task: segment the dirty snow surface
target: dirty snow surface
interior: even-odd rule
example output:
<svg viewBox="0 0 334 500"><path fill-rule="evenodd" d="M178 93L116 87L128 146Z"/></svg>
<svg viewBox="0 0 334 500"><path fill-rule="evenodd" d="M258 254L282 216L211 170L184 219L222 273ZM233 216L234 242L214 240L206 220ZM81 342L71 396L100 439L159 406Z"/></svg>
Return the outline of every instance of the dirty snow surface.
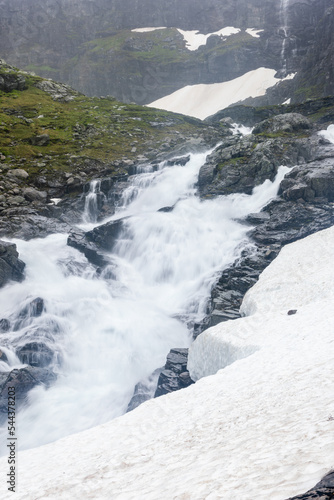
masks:
<svg viewBox="0 0 334 500"><path fill-rule="evenodd" d="M209 84L199 84L182 88L169 95L152 102L148 106L192 116L200 119L204 119L220 110L225 108L232 104L250 97L256 97L264 95L267 89L273 86L282 80L275 78L276 71L272 69L262 67L251 71L235 79L221 83Z"/></svg>
<svg viewBox="0 0 334 500"><path fill-rule="evenodd" d="M282 500L311 488L334 464L333 432L334 320L333 310L334 292L334 227L284 247L277 259L262 273L259 281L246 295L242 308L246 317L213 327L201 335L191 348L189 366L193 377L199 381L187 389L146 402L134 411L103 425L44 446L18 453L18 487L15 495L7 491L5 479L8 468L7 457L1 458L0 465L2 476L0 495L2 499L37 499L190 500L232 500Z"/></svg>

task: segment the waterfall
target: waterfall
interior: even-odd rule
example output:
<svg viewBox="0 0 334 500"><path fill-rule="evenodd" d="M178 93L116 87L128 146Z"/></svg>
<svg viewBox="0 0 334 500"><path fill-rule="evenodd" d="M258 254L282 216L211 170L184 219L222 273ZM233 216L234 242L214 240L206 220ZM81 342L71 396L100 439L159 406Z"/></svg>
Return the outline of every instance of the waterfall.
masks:
<svg viewBox="0 0 334 500"><path fill-rule="evenodd" d="M162 165L157 169L147 168L144 173L134 176L118 211L111 219L127 216L122 233L111 256L111 264L99 274L80 252L66 245L67 234L54 234L46 238L27 241L15 240L21 257L26 263L26 280L22 283L12 283L0 290L0 318L6 318L10 326L9 331L1 334L1 343L6 351L10 369L23 366L15 354L29 342L37 342L54 355L45 360L57 374L57 381L48 389L41 385L30 390L28 404L20 410L18 417L18 442L21 449L37 446L107 421L124 413L136 384L164 365L166 355L172 347L188 347L192 340L192 325L203 318L210 290L220 271L232 263L249 244L247 236L248 227L237 221L249 213L259 211L276 193L287 168L282 166L274 182L267 181L255 189L252 195L238 194L202 201L196 195L196 184L200 167L205 161L206 153L192 154L187 165ZM93 201L99 183L92 183L89 195ZM40 306L36 315L30 306L38 298ZM1 363L0 370L5 371L5 363ZM4 428L1 438L7 434Z"/></svg>
<svg viewBox="0 0 334 500"><path fill-rule="evenodd" d="M281 64L283 70L286 77L287 69L286 47L287 43L289 34L288 33L289 21L288 10L289 4L289 0L281 0L279 18L280 16L280 30L283 34L283 38L281 52L280 56Z"/></svg>
<svg viewBox="0 0 334 500"><path fill-rule="evenodd" d="M83 216L83 221L87 223L90 222L96 222L99 210L99 198L105 196L101 193L100 189L101 185L101 180L92 180L90 184L89 190L85 197L85 202Z"/></svg>

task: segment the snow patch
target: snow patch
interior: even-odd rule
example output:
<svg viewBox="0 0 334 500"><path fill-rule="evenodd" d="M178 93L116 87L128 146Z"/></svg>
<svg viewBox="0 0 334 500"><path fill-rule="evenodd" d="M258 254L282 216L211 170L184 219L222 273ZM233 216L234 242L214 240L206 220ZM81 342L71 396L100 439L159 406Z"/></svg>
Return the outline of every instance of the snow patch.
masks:
<svg viewBox="0 0 334 500"><path fill-rule="evenodd" d="M150 32L152 32L153 31L167 29L166 27L148 27L144 28L140 28L130 30L133 32L143 33Z"/></svg>
<svg viewBox="0 0 334 500"><path fill-rule="evenodd" d="M204 119L209 116L230 105L243 100L249 97L256 97L264 95L267 89L273 86L282 80L275 77L276 70L262 67L249 72L233 80L221 83L209 84L201 84L184 87L169 95L148 104L149 107L153 107L192 116L200 119Z"/></svg>
<svg viewBox="0 0 334 500"><path fill-rule="evenodd" d="M249 28L245 30L246 32L247 33L253 37L257 38L261 38L260 37L259 33L261 33L265 30L259 29L261 30L257 30L253 28Z"/></svg>
<svg viewBox="0 0 334 500"><path fill-rule="evenodd" d="M199 47L206 44L207 40L210 36L215 35L219 36L222 38L228 37L241 31L240 29L232 27L226 27L214 32L207 34L201 34L198 30L186 31L176 28L179 32L184 38L186 42L186 48L191 51L198 50Z"/></svg>
<svg viewBox="0 0 334 500"><path fill-rule="evenodd" d="M322 136L326 139L330 141L330 142L334 144L334 124L330 124L326 130L319 131L321 132L317 133Z"/></svg>

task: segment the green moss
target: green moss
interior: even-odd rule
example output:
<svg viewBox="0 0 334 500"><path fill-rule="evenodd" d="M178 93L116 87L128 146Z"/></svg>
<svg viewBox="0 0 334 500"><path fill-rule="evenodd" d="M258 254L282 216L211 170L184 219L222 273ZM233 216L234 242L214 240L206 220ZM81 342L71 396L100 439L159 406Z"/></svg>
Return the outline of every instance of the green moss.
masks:
<svg viewBox="0 0 334 500"><path fill-rule="evenodd" d="M30 173L31 179L43 170L43 175L56 176L57 172L72 171L73 167L70 156L74 155L79 157L78 164L86 159L100 160L109 165L123 158L134 159L140 154L147 154L148 145L157 148L169 138L174 146L183 140L181 135L188 136L196 135L207 126L198 120L167 112L137 105L127 105L119 102L113 98L91 98L78 94L72 101L66 102L54 101L51 95L39 89L34 85L44 79L31 75L26 75L27 89L23 91L14 91L10 93L1 93L0 116L0 151L6 156L5 163L12 165L22 164L21 159L25 159L24 168ZM47 146L36 146L31 144L31 137L47 133L51 139ZM47 163L43 168L36 165L41 162ZM136 152L131 151L135 144ZM48 157L45 161L39 157ZM112 165L109 171L114 171ZM162 126L155 126L158 122Z"/></svg>

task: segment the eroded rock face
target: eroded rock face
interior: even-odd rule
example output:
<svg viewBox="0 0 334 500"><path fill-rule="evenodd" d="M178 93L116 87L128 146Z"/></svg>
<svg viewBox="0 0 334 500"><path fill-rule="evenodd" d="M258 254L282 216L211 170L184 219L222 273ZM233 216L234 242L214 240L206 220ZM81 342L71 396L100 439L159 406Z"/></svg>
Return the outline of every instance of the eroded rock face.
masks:
<svg viewBox="0 0 334 500"><path fill-rule="evenodd" d="M11 280L18 281L22 281L24 278L24 271L25 265L18 257L18 253L16 249L16 245L14 244L3 241L0 240L0 287L4 286L7 282Z"/></svg>
<svg viewBox="0 0 334 500"><path fill-rule="evenodd" d="M273 180L277 174L277 170L280 165L291 166L308 161L312 156L312 152L315 147L314 140L317 145L320 139L309 140L309 139L280 135L275 138L270 137L271 133L268 131L268 135L258 136L251 134L240 139L235 137L227 138L207 159L206 163L201 167L198 182L199 195L203 198L234 193L242 193L251 194L254 187L261 184L267 179Z"/></svg>
<svg viewBox="0 0 334 500"><path fill-rule="evenodd" d="M274 134L280 132L291 133L295 132L299 132L303 130L308 130L312 128L311 122L305 117L297 113L286 113L274 117L261 122L255 126L253 130L253 134L259 134L264 132Z"/></svg>
<svg viewBox="0 0 334 500"><path fill-rule="evenodd" d="M14 90L24 90L26 87L26 81L23 75L16 75L0 71L0 90L7 93L7 92L11 92Z"/></svg>
<svg viewBox="0 0 334 500"><path fill-rule="evenodd" d="M125 219L120 219L115 221L111 221L95 228L91 231L85 232L78 229L71 229L67 242L68 245L73 247L82 252L90 262L99 267L103 267L109 264L110 260L106 254L106 251L111 251L116 241L122 230Z"/></svg>
<svg viewBox="0 0 334 500"><path fill-rule="evenodd" d="M190 377L189 372L187 369L188 349L184 348L173 348L167 356L167 360L164 368L161 372L158 381L157 390L156 388L155 397L156 397L187 387L194 383Z"/></svg>

